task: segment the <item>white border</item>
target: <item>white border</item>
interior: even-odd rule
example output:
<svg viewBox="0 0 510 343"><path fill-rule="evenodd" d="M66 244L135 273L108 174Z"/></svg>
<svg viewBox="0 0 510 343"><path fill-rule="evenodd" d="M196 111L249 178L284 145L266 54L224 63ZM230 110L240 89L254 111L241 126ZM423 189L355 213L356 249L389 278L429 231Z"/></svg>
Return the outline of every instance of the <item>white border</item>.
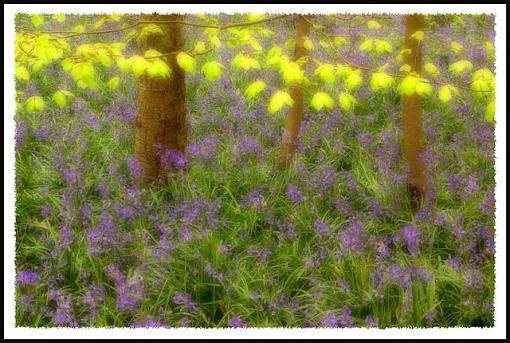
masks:
<svg viewBox="0 0 510 343"><path fill-rule="evenodd" d="M59 4L54 6L47 4L5 4L4 12L4 99L7 99L4 109L4 273L4 316L5 338L109 338L289 338L293 337L306 338L418 338L505 338L506 304L506 130L506 5L482 4L406 4L371 4L367 5L343 4L316 5L310 4L288 5L262 4L251 5L245 4L192 4L182 5L130 4L100 5L86 4ZM70 329L64 328L42 329L14 328L14 260L15 242L14 231L15 209L14 168L14 141L15 123L13 118L15 89L14 88L14 16L16 12L35 13L118 13L163 12L186 13L235 13L250 12L282 13L289 12L290 7L296 13L383 13L402 14L418 12L427 14L448 13L479 14L496 14L496 110L496 262L495 327L488 329L473 328L429 329L401 329L369 330L360 328L343 330L335 329L240 329L232 330L179 329Z"/></svg>

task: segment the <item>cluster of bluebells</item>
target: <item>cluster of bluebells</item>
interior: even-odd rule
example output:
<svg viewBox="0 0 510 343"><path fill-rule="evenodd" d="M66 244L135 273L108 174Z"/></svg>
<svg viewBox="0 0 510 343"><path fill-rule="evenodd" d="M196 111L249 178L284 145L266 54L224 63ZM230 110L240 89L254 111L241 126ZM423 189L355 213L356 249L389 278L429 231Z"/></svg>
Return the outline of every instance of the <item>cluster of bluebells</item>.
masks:
<svg viewBox="0 0 510 343"><path fill-rule="evenodd" d="M39 117L18 116L15 130L17 203L16 320L20 325L77 326L121 325L134 328L291 326L328 328L459 325L492 325L494 309L493 292L495 240L494 223L494 127L485 122L475 100L467 95L462 104L446 106L428 102L423 122L428 144L421 156L431 175L432 189L425 195L433 204L411 212L406 191L407 172L403 159L400 105L373 94L365 82L353 93L359 103L348 111L337 109L315 113L306 108L296 143L297 153L286 172L272 171L280 143L290 138L281 126L284 116L268 117L265 101L248 101L241 95L247 79L262 79L269 85L259 96L261 100L275 92L281 75L260 70L224 72L212 90L198 73L187 79L187 87L199 96L189 96L190 138L185 153L157 145L161 166L170 178L161 187L149 190L142 188L143 168L132 147L136 126L135 86L102 93L79 90L69 108L59 109L51 105ZM472 59L475 69L482 68L487 55L482 43L493 38L493 30L479 28L479 47L449 27L440 27L429 33L434 41L456 40L465 46L464 57ZM398 44L397 30L404 31L402 18L394 18L380 30L368 31L366 25L329 27L330 34L357 37L364 34ZM377 59L346 44L337 50L348 59L367 68L378 68L399 53L386 54ZM260 40L265 50L288 40L294 33L278 21L266 23L275 34ZM457 55L445 50L442 58L426 43L423 54L444 70ZM218 50L218 61L227 66L238 52L224 44ZM71 89L74 81L51 65L47 75ZM310 35L316 57L326 61L328 54L318 36ZM35 74L24 90L23 100L38 93ZM186 34L191 43L202 39L200 29L190 27ZM136 43L129 43L125 50L136 54ZM43 29L63 28L47 21ZM307 63L308 75L314 75L314 63ZM232 17L220 15L219 22L228 23ZM105 80L114 76L97 70ZM104 29L117 27L107 20ZM468 25L477 25L473 19L465 18ZM125 83L137 81L126 74ZM398 73L392 65L387 72ZM87 43L84 36L76 42Z"/></svg>

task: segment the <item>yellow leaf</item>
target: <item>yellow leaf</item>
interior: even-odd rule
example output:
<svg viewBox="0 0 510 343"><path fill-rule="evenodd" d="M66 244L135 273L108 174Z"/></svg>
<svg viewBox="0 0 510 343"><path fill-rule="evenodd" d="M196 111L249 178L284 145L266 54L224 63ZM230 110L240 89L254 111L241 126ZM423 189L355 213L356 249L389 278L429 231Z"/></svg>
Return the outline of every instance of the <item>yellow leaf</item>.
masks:
<svg viewBox="0 0 510 343"><path fill-rule="evenodd" d="M317 92L312 98L310 105L317 111L321 110L325 107L331 110L334 106L334 101L329 94L328 94L324 92Z"/></svg>
<svg viewBox="0 0 510 343"><path fill-rule="evenodd" d="M284 105L288 105L291 106L295 103L291 97L287 92L283 91L278 91L274 93L269 102L268 109L269 114L273 114L280 110Z"/></svg>
<svg viewBox="0 0 510 343"><path fill-rule="evenodd" d="M24 80L28 81L30 79L30 75L27 69L23 66L18 66L20 67L16 67L15 71L15 75L17 79Z"/></svg>
<svg viewBox="0 0 510 343"><path fill-rule="evenodd" d="M112 89L116 89L118 87L120 79L119 77L115 77L111 79L107 82L107 84L108 88Z"/></svg>
<svg viewBox="0 0 510 343"><path fill-rule="evenodd" d="M256 81L250 84L245 91L244 95L245 95L247 99L251 99L253 98L265 89L266 85L265 81L260 80L256 80Z"/></svg>
<svg viewBox="0 0 510 343"><path fill-rule="evenodd" d="M184 52L179 52L176 57L177 64L185 71L192 74L195 74L196 63L196 59L188 54Z"/></svg>

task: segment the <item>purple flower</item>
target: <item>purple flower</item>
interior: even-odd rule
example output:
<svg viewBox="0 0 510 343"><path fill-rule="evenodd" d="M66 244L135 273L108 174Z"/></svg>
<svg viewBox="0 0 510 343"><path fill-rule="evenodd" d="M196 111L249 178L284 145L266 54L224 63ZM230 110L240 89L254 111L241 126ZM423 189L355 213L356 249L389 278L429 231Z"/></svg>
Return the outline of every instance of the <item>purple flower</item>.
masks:
<svg viewBox="0 0 510 343"><path fill-rule="evenodd" d="M316 220L314 225L315 227L316 232L320 235L327 235L330 231L330 227L326 224L320 220Z"/></svg>
<svg viewBox="0 0 510 343"><path fill-rule="evenodd" d="M66 225L63 225L59 232L59 236L60 240L59 244L63 247L65 247L69 246L72 242L72 233L70 228L69 225L65 224Z"/></svg>
<svg viewBox="0 0 510 343"><path fill-rule="evenodd" d="M296 203L300 203L304 201L304 197L300 190L295 186L291 184L290 183L287 187L286 194L289 199L293 202Z"/></svg>
<svg viewBox="0 0 510 343"><path fill-rule="evenodd" d="M240 161L245 159L245 157L252 155L256 156L261 161L264 157L264 151L259 141L255 137L251 136L244 136L238 143L236 147L236 161Z"/></svg>
<svg viewBox="0 0 510 343"><path fill-rule="evenodd" d="M337 317L333 311L327 311L325 315L320 319L321 323L324 327L328 327L332 328L337 327L339 322Z"/></svg>
<svg viewBox="0 0 510 343"><path fill-rule="evenodd" d="M431 324L434 320L437 313L438 312L434 309L432 309L427 312L425 316L425 321L426 319L427 324Z"/></svg>
<svg viewBox="0 0 510 343"><path fill-rule="evenodd" d="M163 145L159 144L156 146L157 152L160 157L163 168L168 171L173 170L182 170L186 168L189 162L186 157L184 153L180 151L175 149L171 149Z"/></svg>
<svg viewBox="0 0 510 343"><path fill-rule="evenodd" d="M340 235L340 240L343 248L350 250L359 254L362 254L364 250L364 244L366 234L363 229L363 224L358 220L353 219L347 227L343 229Z"/></svg>
<svg viewBox="0 0 510 343"><path fill-rule="evenodd" d="M351 310L346 306L345 305L342 309L342 316L339 322L340 326L343 327L351 327L355 324L354 323L350 316L351 314Z"/></svg>
<svg viewBox="0 0 510 343"><path fill-rule="evenodd" d="M408 251L414 256L415 255L420 243L420 238L421 234L420 230L417 229L410 225L408 225L403 228L402 228L400 232L402 237L404 240L407 246Z"/></svg>
<svg viewBox="0 0 510 343"><path fill-rule="evenodd" d="M239 316L234 316L229 320L228 325L231 328L246 328L247 326L240 318Z"/></svg>
<svg viewBox="0 0 510 343"><path fill-rule="evenodd" d="M170 328L170 325L166 324L167 323L156 322L152 316L148 316L145 320L133 323L131 326L133 328Z"/></svg>
<svg viewBox="0 0 510 343"><path fill-rule="evenodd" d="M447 261L448 264L458 272L459 272L461 268L461 264L460 262L457 258L453 257L449 257Z"/></svg>
<svg viewBox="0 0 510 343"><path fill-rule="evenodd" d="M43 123L34 133L34 138L39 141L46 141L46 140L48 137L50 129L49 125L47 123Z"/></svg>
<svg viewBox="0 0 510 343"><path fill-rule="evenodd" d="M18 284L23 285L34 285L38 283L39 281L39 273L35 271L29 270L23 270L18 272L17 276L17 280Z"/></svg>
<svg viewBox="0 0 510 343"><path fill-rule="evenodd" d="M142 168L140 163L136 156L129 156L124 160L126 161L129 172L130 177L135 180L140 178L142 175Z"/></svg>
<svg viewBox="0 0 510 343"><path fill-rule="evenodd" d="M51 214L52 210L52 206L50 205L46 205L41 209L40 214L43 218L47 218Z"/></svg>
<svg viewBox="0 0 510 343"><path fill-rule="evenodd" d="M16 149L20 149L19 148L23 143L26 136L27 131L28 127L26 123L21 121L22 122L16 122L15 139L15 145Z"/></svg>
<svg viewBox="0 0 510 343"><path fill-rule="evenodd" d="M255 189L247 195L242 204L246 207L260 208L264 207L264 204L265 200L263 195L262 194L262 187L258 187Z"/></svg>
<svg viewBox="0 0 510 343"><path fill-rule="evenodd" d="M369 329L370 328L378 327L378 323L377 319L374 319L371 315L367 315L365 319L365 323Z"/></svg>
<svg viewBox="0 0 510 343"><path fill-rule="evenodd" d="M173 300L174 304L179 305L183 305L193 313L199 312L198 311L198 306L196 305L188 294L181 292L179 292L174 295Z"/></svg>
<svg viewBox="0 0 510 343"><path fill-rule="evenodd" d="M64 171L63 175L63 179L66 183L70 184L74 182L77 182L79 176L77 172L71 169L68 169Z"/></svg>

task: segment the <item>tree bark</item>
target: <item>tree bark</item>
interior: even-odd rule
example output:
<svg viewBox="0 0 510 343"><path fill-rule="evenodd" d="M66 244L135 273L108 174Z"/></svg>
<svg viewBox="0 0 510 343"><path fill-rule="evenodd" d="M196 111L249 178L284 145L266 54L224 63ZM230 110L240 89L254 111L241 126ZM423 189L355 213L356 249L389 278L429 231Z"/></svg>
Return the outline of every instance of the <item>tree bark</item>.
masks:
<svg viewBox="0 0 510 343"><path fill-rule="evenodd" d="M188 134L187 130L185 95L185 82L184 71L177 65L175 54L162 58L172 70L169 78L152 78L145 74L138 79L138 107L136 123L135 144L135 153L141 165L144 175L143 180L145 184L155 181L163 174L163 168L159 146L163 146L167 149L174 150L184 154L186 149ZM184 49L184 32L182 24L158 24L164 34L153 34L142 37L139 42L139 54L143 56L147 50L154 49L164 54ZM141 20L153 21L167 21L184 20L184 15L166 15L152 14L141 16Z"/></svg>
<svg viewBox="0 0 510 343"><path fill-rule="evenodd" d="M298 83L294 83L289 86L289 92L294 102L287 112L285 129L283 135L279 153L277 165L280 170L287 168L293 155L295 152L304 108L303 89L303 85ZM295 61L304 56L308 56L309 52L304 47L304 39L310 34L310 23L306 20L311 16L303 16L299 15L295 20L296 30L295 47L293 59Z"/></svg>
<svg viewBox="0 0 510 343"><path fill-rule="evenodd" d="M418 208L428 188L425 162L420 158L420 154L424 152L424 133L422 117L421 97L415 93L411 96L402 96L402 103L403 127L403 143L405 160L410 172L408 180L408 191L411 198L411 204L413 208ZM421 74L422 62L422 53L421 42L411 37L417 31L423 31L424 27L424 15L415 14L406 16L405 47L411 50L411 53L406 55L405 59L405 63L411 65L411 71Z"/></svg>

